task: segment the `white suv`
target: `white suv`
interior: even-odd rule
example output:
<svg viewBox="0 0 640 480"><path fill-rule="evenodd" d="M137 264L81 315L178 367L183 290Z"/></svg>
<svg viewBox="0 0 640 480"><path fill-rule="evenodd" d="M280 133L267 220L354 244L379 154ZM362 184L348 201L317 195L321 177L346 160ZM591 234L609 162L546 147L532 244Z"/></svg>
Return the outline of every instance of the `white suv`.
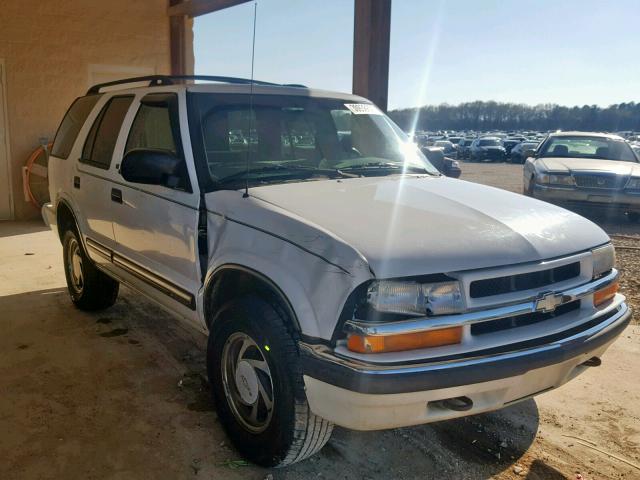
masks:
<svg viewBox="0 0 640 480"><path fill-rule="evenodd" d="M328 440L334 424L362 431L414 425L497 409L559 386L590 366L598 366L602 354L630 321L631 313L618 289L613 247L604 231L578 215L528 197L441 176L391 120L367 100L353 95L209 76L218 83L182 84L173 77L148 77L149 87L113 90L117 83L96 86L72 104L58 131L49 161L50 202L42 213L63 242L65 271L71 299L80 309L97 310L114 304L120 282L154 300L208 335L208 372L220 420L239 451L257 464L279 466L296 462L318 451Z"/></svg>

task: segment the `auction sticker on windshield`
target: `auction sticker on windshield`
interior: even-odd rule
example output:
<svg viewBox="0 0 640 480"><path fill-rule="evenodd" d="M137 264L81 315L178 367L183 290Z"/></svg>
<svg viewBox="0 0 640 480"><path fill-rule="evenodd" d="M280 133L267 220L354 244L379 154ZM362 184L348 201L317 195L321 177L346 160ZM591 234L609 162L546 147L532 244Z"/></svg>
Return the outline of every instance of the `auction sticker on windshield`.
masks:
<svg viewBox="0 0 640 480"><path fill-rule="evenodd" d="M375 115L381 115L382 113L375 105L371 104L344 104L346 108L350 110L354 114L358 115L362 114Z"/></svg>

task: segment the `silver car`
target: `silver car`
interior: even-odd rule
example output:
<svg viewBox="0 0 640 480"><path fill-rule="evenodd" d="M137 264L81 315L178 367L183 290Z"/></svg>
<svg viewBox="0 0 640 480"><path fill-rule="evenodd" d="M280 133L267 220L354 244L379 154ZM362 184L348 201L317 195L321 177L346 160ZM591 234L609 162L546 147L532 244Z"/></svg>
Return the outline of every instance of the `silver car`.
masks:
<svg viewBox="0 0 640 480"><path fill-rule="evenodd" d="M569 207L596 209L615 210L628 214L630 220L638 220L640 216L640 165L638 157L627 141L618 136L600 133L572 132L563 132L550 135L538 148L534 156L527 159L524 166L524 186L525 194L556 204Z"/></svg>

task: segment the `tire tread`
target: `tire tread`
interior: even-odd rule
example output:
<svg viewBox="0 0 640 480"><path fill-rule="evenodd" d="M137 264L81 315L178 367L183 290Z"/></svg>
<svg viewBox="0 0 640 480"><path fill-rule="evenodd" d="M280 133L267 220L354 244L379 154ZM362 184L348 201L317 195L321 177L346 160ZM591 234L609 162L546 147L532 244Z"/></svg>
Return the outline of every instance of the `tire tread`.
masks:
<svg viewBox="0 0 640 480"><path fill-rule="evenodd" d="M312 412L306 399L304 383L299 361L289 363L295 370L294 374L296 395L295 410L294 439L286 455L276 466L283 467L303 460L317 453L329 441L335 424L316 415ZM280 329L277 334L287 346L287 354L297 359L299 355L297 344L299 339L296 331L289 327L289 323L285 321L286 313L275 299L269 298L269 303L277 314L277 318L273 318Z"/></svg>

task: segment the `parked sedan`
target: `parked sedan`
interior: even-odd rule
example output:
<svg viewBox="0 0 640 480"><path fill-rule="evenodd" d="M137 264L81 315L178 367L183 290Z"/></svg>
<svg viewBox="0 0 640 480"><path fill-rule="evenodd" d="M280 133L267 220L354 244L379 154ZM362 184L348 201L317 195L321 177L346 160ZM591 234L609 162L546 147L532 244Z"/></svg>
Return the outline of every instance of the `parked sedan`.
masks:
<svg viewBox="0 0 640 480"><path fill-rule="evenodd" d="M461 174L461 169L459 163L454 159L445 156L442 148L436 147L424 147L420 149L425 156L426 156L430 163L436 167L441 173L448 177L459 178Z"/></svg>
<svg viewBox="0 0 640 480"><path fill-rule="evenodd" d="M520 143L526 139L523 137L509 137L504 139L503 138L502 144L505 149L506 153L506 156L509 157L513 148Z"/></svg>
<svg viewBox="0 0 640 480"><path fill-rule="evenodd" d="M550 135L537 150L535 157L526 159L524 170L525 194L564 206L581 208L615 210L627 213L630 220L640 219L640 165L638 157L629 144L620 136L598 133L564 132Z"/></svg>
<svg viewBox="0 0 640 480"><path fill-rule="evenodd" d="M502 144L501 139L497 137L483 137L474 140L470 146L469 157L472 161L489 162L504 161L506 157L506 151Z"/></svg>
<svg viewBox="0 0 640 480"><path fill-rule="evenodd" d="M471 145L474 140L474 138L462 138L458 143L458 159L465 159L469 157L470 149Z"/></svg>
<svg viewBox="0 0 640 480"><path fill-rule="evenodd" d="M434 147L441 148L446 156L450 158L457 158L458 151L453 143L447 140L441 140L434 142Z"/></svg>
<svg viewBox="0 0 640 480"><path fill-rule="evenodd" d="M536 141L526 141L520 143L512 148L510 158L511 163L523 164L530 153L536 149L540 142Z"/></svg>

